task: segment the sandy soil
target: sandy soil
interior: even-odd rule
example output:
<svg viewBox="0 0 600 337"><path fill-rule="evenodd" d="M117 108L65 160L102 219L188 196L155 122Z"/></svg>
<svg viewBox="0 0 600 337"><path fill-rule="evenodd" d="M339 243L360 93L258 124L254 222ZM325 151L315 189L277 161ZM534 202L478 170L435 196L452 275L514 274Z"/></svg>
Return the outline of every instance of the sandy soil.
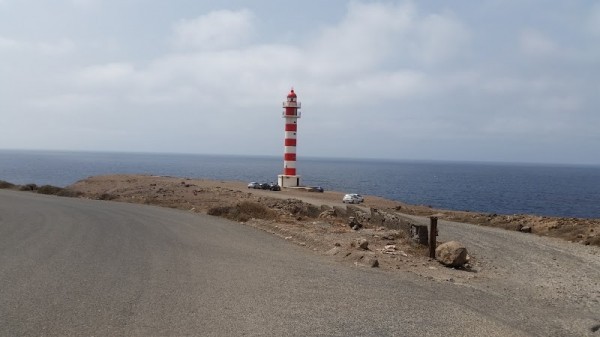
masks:
<svg viewBox="0 0 600 337"><path fill-rule="evenodd" d="M367 221L360 220L363 227L359 230L353 230L348 224L348 213L342 201L343 192L327 191L323 193L286 189L277 192L253 189L248 189L246 182L204 180L142 175L113 175L93 177L78 182L68 187L87 198L147 204L180 209L193 212L221 215L260 229L342 262L369 267L376 262L382 269L409 271L428 278L458 282L468 282L479 277L485 277L485 273L476 255L470 254L471 260L463 271L443 267L436 261L428 258L427 248L413 243L404 231L371 224ZM402 216L436 216L441 219L504 228L514 231L522 227L530 227L534 234L557 237L587 245L600 245L600 221L596 219L573 219L515 215L484 214L433 209L425 206L417 206L366 195L364 204L355 209L368 213L374 208ZM358 244L361 239L368 240L368 249L359 249Z"/></svg>

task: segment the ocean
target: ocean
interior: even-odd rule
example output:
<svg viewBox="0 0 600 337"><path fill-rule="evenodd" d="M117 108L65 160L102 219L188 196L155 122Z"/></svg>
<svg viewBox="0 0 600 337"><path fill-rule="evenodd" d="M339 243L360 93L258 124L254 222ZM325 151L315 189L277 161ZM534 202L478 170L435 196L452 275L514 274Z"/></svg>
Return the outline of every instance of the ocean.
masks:
<svg viewBox="0 0 600 337"><path fill-rule="evenodd" d="M534 214L547 216L600 218L600 166L588 166L421 161L398 161L376 160L309 158L299 157L297 164L302 183L306 185L321 186L328 190L374 195L411 204L428 205L438 208L505 214ZM271 156L238 156L171 154L29 151L0 150L0 179L17 184L35 183L39 185L49 184L63 187L90 176L122 173L159 175L220 180L275 182L282 170L283 158Z"/></svg>

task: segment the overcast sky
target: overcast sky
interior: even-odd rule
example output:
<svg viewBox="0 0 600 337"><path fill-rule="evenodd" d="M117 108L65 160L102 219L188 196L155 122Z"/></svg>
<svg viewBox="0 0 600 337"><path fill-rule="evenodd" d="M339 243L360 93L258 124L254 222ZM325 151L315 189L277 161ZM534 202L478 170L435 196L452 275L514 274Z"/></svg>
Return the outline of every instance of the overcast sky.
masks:
<svg viewBox="0 0 600 337"><path fill-rule="evenodd" d="M600 1L493 0L465 1L317 1L81 0L0 0L0 149L35 149L220 154L283 155L284 121L281 117L282 103L293 86L302 105L298 134L298 156L369 158L456 160L600 164Z"/></svg>

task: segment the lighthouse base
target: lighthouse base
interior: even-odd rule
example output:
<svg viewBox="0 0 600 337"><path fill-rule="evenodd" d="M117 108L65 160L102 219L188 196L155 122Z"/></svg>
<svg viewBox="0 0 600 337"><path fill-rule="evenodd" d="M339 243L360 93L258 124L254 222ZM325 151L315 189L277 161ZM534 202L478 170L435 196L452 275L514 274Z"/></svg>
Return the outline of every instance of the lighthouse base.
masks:
<svg viewBox="0 0 600 337"><path fill-rule="evenodd" d="M282 187L296 187L300 186L300 176L296 175L278 175L278 185Z"/></svg>

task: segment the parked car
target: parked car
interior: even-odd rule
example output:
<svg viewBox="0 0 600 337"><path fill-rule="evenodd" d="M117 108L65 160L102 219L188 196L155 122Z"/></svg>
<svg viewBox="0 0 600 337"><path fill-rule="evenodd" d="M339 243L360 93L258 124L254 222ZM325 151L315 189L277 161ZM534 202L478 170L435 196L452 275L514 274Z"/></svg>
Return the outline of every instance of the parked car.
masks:
<svg viewBox="0 0 600 337"><path fill-rule="evenodd" d="M320 186L315 186L317 187L312 187L307 191L312 192L324 192L324 189Z"/></svg>
<svg viewBox="0 0 600 337"><path fill-rule="evenodd" d="M362 202L360 203L364 202L364 199L362 195L358 194L350 194L352 195L360 201L358 202Z"/></svg>
<svg viewBox="0 0 600 337"><path fill-rule="evenodd" d="M257 185L260 185L256 182L250 182L247 187L250 188L254 189L257 188Z"/></svg>
<svg viewBox="0 0 600 337"><path fill-rule="evenodd" d="M273 191L281 191L281 187L277 184L271 183L270 186L270 190Z"/></svg>
<svg viewBox="0 0 600 337"><path fill-rule="evenodd" d="M361 196L357 194L345 194L343 198L343 203L357 204L363 202L364 200L365 199Z"/></svg>

